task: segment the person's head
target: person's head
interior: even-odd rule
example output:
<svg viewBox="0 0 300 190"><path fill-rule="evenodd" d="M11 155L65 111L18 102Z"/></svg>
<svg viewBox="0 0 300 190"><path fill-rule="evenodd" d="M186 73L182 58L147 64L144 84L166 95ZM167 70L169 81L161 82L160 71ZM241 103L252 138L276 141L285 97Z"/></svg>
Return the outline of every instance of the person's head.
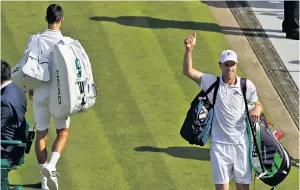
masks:
<svg viewBox="0 0 300 190"><path fill-rule="evenodd" d="M64 13L63 9L60 5L56 4L51 4L47 9L46 14L46 18L45 16L47 23L48 21L48 25L58 25L59 28L62 23L63 23L64 17Z"/></svg>
<svg viewBox="0 0 300 190"><path fill-rule="evenodd" d="M11 80L11 68L9 64L9 63L4 60L1 60L1 84L2 84L7 81Z"/></svg>
<svg viewBox="0 0 300 190"><path fill-rule="evenodd" d="M225 79L228 80L232 79L236 77L237 67L238 61L237 54L232 50L225 50L221 53L220 58L219 67L221 68L222 74Z"/></svg>

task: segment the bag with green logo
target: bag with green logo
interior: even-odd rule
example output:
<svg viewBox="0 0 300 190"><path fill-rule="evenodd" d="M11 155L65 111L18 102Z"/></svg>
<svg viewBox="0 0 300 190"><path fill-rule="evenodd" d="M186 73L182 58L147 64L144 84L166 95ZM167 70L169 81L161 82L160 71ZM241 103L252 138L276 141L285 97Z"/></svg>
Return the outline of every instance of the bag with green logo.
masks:
<svg viewBox="0 0 300 190"><path fill-rule="evenodd" d="M264 114L261 114L259 121L254 123L250 120L248 108L247 110L246 108L247 118L246 122L247 126L247 132L249 140L249 157L251 166L255 174L256 178L260 179L264 183L274 188L276 186L286 179L290 171L291 167L290 157L287 151L276 138L269 129L269 125ZM246 79L242 78L241 81L241 86L245 104L245 107L248 107L246 97Z"/></svg>
<svg viewBox="0 0 300 190"><path fill-rule="evenodd" d="M94 83L91 65L90 61L87 54L84 49L81 45L80 42L69 37L64 37L60 42L56 44L54 48L51 52L49 58L52 63L51 85L50 100L50 112L52 116L58 118L62 118L74 115L82 112L90 108L95 104L96 98L98 96L95 83Z"/></svg>

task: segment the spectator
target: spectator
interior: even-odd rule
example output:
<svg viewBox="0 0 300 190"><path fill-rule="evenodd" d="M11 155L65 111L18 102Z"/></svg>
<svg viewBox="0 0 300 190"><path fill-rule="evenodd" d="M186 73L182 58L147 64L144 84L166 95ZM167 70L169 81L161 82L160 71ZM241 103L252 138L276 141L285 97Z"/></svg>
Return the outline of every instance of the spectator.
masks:
<svg viewBox="0 0 300 190"><path fill-rule="evenodd" d="M1 60L1 140L19 140L26 143L26 122L25 115L27 108L27 102L25 92L21 89L13 84L11 80L11 68L8 62ZM2 158L6 156L9 157L15 157L16 155L9 154L10 150L6 150L7 147L1 147Z"/></svg>

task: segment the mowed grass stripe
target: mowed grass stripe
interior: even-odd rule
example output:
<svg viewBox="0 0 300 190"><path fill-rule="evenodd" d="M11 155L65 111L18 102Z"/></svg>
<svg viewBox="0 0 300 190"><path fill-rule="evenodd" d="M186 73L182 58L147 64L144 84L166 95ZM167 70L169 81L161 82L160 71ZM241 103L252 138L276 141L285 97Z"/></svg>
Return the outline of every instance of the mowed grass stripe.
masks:
<svg viewBox="0 0 300 190"><path fill-rule="evenodd" d="M118 56L117 61L119 64L133 94L141 113L146 120L147 126L149 126L150 132L148 135L152 135L159 147L162 142L167 143L173 139L168 138L174 134L178 134L178 131L174 132L172 129L172 124L171 120L176 120L177 118L173 112L180 108L175 98L182 99L183 97L182 93L176 84L169 83L165 85L163 81L174 81L172 73L170 73L168 66L157 42L155 37L153 34L151 29L145 29L122 26L112 23L100 22L107 27L105 27L106 34L109 36L109 40L113 47L116 55L122 55L122 57ZM161 167L156 166L156 178L158 179L165 178L165 174L173 176L172 168L168 167L171 163L166 162L163 154L157 154L138 153L143 156L158 156L162 157L161 164L166 164L167 170L163 172ZM131 6L136 10L143 10L143 6L137 6L140 4ZM119 34L118 31L124 31L128 31L126 38ZM171 187L168 181L164 181L166 190L167 189L175 188ZM131 52L128 54L124 54L124 47ZM152 144L145 142L141 146L151 146ZM177 188L179 188L175 177L172 182L175 183ZM170 107L168 101L173 102L173 106ZM165 114L167 114L172 117L165 117ZM118 13L123 13L121 9ZM158 165L158 160L154 163ZM148 23L144 21L143 25ZM129 8L128 12L132 12Z"/></svg>
<svg viewBox="0 0 300 190"><path fill-rule="evenodd" d="M138 158L137 153L132 150L140 142L147 142L154 143L144 119L136 105L135 101L131 96L131 92L121 71L114 57L116 56L108 41L106 40L107 36L102 31L103 28L100 23L88 22L84 19L78 19L76 23L86 23L86 27L83 26L81 29L76 29L76 24L74 23L72 28L71 24L67 27L80 33L89 32L97 33L96 35L90 36L90 41L94 44L105 44L104 49L97 49L98 54L96 54L94 58L90 55L91 60L98 63L100 72L96 74L99 78L99 86L100 100L95 107L105 128L106 135L108 136L115 151L115 156L121 164L126 175L126 179L132 188L136 189L141 188L154 188L156 184L158 187L164 183L172 184L168 179L168 175L164 175L163 179L157 178L155 172L159 172L154 168L152 163L149 162L152 160L159 160L159 156L144 157ZM158 165L162 169L163 173L167 170L162 163ZM124 55L128 51L124 45ZM109 12L105 12L106 15L112 14ZM114 60L105 60L110 57ZM93 28L94 25L100 28ZM101 57L101 54L106 56ZM89 12L93 13L90 9ZM101 8L103 5L101 2ZM93 6L91 4L91 10Z"/></svg>
<svg viewBox="0 0 300 190"><path fill-rule="evenodd" d="M150 21L152 21L154 29L153 30L159 42L160 42L161 50L166 56L170 69L173 71L176 81L181 87L185 95L185 101L189 104L192 99L200 90L194 82L186 78L182 73L182 66L183 54L185 50L183 43L185 37L196 32L197 36L197 44L193 51L193 66L200 71L210 73L219 74L218 65L218 55L223 49L227 47L227 44L222 34L220 33L218 25L213 22L211 16L210 12L206 5L198 2L181 2L180 6L173 6L172 2L160 2L160 6L155 9L153 8L154 2L147 6L145 6L144 14L149 15L154 11L156 12ZM172 6L172 11L165 11L171 8ZM211 37L207 38L208 32ZM217 31L219 32L212 32L208 30ZM173 46L169 47L171 43ZM214 46L217 42L218 44ZM199 13L200 10L201 16Z"/></svg>
<svg viewBox="0 0 300 190"><path fill-rule="evenodd" d="M21 47L16 44L20 39L25 41L25 37L21 39L19 38L22 36L15 37L16 28L12 27L12 23L16 23L17 21L12 19L15 12L14 9L16 5L15 3L2 2L1 11L1 42L2 46L1 51L1 58L6 60L13 66L18 62L21 57L25 44ZM9 173L9 179L11 184L35 184L39 182L39 174L35 175L35 173L31 171L32 175L28 175L28 168L33 168L37 166L34 150L34 144L29 154L25 158L25 165L18 168L18 171L14 170ZM26 116L29 122L33 125L32 120L33 116L32 115L32 109L30 105L31 102L28 102L28 110Z"/></svg>
<svg viewBox="0 0 300 190"><path fill-rule="evenodd" d="M130 27L129 28L125 27L122 30L131 30L137 39L134 44L130 40L130 36L127 36L124 40L113 32L121 30L113 27L117 24L113 23L108 23L106 28L114 37L112 44L116 44L119 42L126 44L128 49L138 43L140 48L133 53L137 55L124 55L121 62L122 69L130 84L139 106L148 124L151 128L153 134L159 146L155 147L163 152L165 147L172 146L178 142L184 142L179 136L179 127L182 123L182 119L177 122L181 112L180 111L180 100L184 101L182 94L176 85L176 81L172 78L173 76L169 69L164 56L161 52L159 45L153 34L151 29L147 29ZM179 183L183 189L189 180L194 178L187 179L183 177L190 172L186 171L182 172L182 167L187 166L181 163L185 162L188 163L188 168L197 168L195 172L198 172L199 168L204 168L207 163L203 163L202 167L198 160L187 160L175 159L166 154L161 154L166 162L171 176L174 175L175 180L185 181L184 183ZM135 72L131 72L129 65L125 61L132 58L136 59L143 58L142 62L134 64ZM199 179L195 180L195 186L200 184L205 181L210 180L210 177L205 174L210 173L210 170L204 170L204 176ZM190 154L185 157L192 156L194 154L185 150L191 150L187 147L182 148L175 148L175 151L184 151L179 154ZM123 50L121 48L115 48L115 51L120 55ZM146 26L148 23L139 23L136 24ZM175 81L167 84L161 81ZM148 6L143 4L138 10ZM146 155L156 154L158 153L143 153ZM194 163L196 167L192 167L190 163ZM145 143L144 146L152 146ZM175 89L169 87L174 85ZM203 151L207 154L209 151ZM122 14L122 10L118 10ZM127 12L131 12L129 9ZM169 102L172 102L171 106ZM177 113L171 113L177 111ZM195 152L198 152L196 148ZM184 180L179 180L183 178Z"/></svg>
<svg viewBox="0 0 300 190"><path fill-rule="evenodd" d="M64 168L66 169L62 175L62 180L68 178L73 181L74 185L72 186L66 184L61 188L68 189L129 189L122 170L122 166L120 166L117 160L114 156L114 150L111 146L106 135L103 131L103 125L99 119L95 111L88 111L88 112L72 117L72 124L70 130L69 142L64 155L66 162ZM117 184L114 179L119 179Z"/></svg>
<svg viewBox="0 0 300 190"><path fill-rule="evenodd" d="M16 55L20 53L16 52L18 53L15 52L19 50L18 49L15 44L14 42L13 33L11 33L15 30L10 30L7 20L8 14L6 14L6 6L3 6L7 4L4 2L2 2L1 11L1 59L3 59L9 62L10 63L16 63L18 60ZM16 53L15 56L10 56L14 54L15 53Z"/></svg>

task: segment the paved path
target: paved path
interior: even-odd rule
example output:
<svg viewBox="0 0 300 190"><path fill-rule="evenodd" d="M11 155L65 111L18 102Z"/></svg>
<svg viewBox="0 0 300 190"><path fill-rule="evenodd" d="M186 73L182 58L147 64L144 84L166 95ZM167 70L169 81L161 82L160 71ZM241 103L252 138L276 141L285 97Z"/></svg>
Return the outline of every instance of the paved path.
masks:
<svg viewBox="0 0 300 190"><path fill-rule="evenodd" d="M281 30L281 25L284 18L283 0L278 1L247 1L253 12L268 36L272 44L286 67L299 90L299 41L295 40L286 39L285 34Z"/></svg>

